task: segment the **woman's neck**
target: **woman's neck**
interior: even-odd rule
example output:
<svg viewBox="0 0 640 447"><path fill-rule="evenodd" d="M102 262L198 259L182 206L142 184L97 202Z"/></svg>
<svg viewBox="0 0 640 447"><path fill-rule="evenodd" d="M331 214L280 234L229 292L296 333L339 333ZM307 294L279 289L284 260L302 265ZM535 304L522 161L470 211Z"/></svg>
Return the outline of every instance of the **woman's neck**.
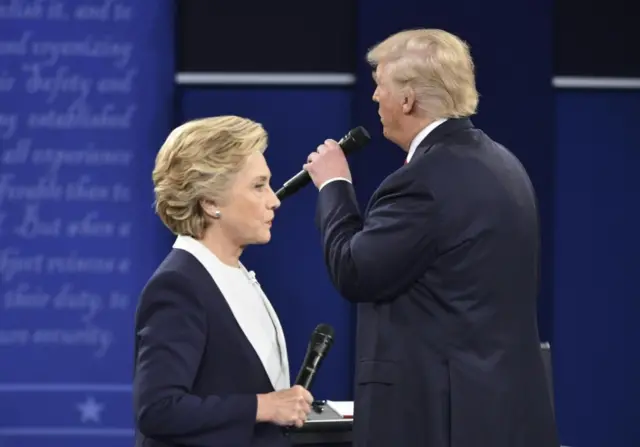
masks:
<svg viewBox="0 0 640 447"><path fill-rule="evenodd" d="M205 246L223 263L229 266L237 268L240 267L239 260L244 248L239 246L223 235L215 231L208 231L200 241Z"/></svg>

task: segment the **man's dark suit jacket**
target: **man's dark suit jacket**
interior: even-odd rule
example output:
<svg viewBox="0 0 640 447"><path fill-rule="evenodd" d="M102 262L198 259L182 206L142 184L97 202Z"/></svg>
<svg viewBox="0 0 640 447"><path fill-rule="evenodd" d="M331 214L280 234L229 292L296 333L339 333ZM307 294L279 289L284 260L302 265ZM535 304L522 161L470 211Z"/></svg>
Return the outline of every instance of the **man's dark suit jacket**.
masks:
<svg viewBox="0 0 640 447"><path fill-rule="evenodd" d="M357 354L354 429L356 447L555 447L559 445L541 356L536 315L536 298L538 286L539 229L535 195L529 179L519 160L466 119L452 119L440 125L421 142L410 162L387 177L372 196L364 218L360 214L352 185L345 181L333 181L320 190L317 217L323 240L325 260L334 285L345 298L358 304Z"/></svg>
<svg viewBox="0 0 640 447"><path fill-rule="evenodd" d="M151 278L142 292L136 315L134 402L136 421L136 447L174 447L179 446L218 447L226 446L286 447L291 444L279 426L265 423L256 424L257 394L270 392L274 390L258 356L236 321L230 308L211 276L197 259L186 251L173 249Z"/></svg>

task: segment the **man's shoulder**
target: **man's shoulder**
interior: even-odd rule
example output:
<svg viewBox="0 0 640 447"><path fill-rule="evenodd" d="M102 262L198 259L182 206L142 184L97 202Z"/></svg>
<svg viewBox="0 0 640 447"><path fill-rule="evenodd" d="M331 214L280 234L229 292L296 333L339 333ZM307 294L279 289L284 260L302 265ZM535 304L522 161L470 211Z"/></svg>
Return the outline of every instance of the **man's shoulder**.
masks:
<svg viewBox="0 0 640 447"><path fill-rule="evenodd" d="M378 204L383 203L397 202L396 198L411 196L419 197L426 197L431 195L432 185L432 181L418 170L408 164L386 176L372 194L368 203L367 210L369 211Z"/></svg>
<svg viewBox="0 0 640 447"><path fill-rule="evenodd" d="M501 143L493 139L482 130L476 127L453 133L428 147L418 154L410 165L409 171L428 180L434 177L441 177L459 168L465 169L471 166L478 167L478 163L493 167L502 166L509 168L521 164L513 152Z"/></svg>
<svg viewBox="0 0 640 447"><path fill-rule="evenodd" d="M506 148L493 140L481 130L473 126L450 134L431 144L418 150L410 162L388 175L380 184L374 192L373 197L378 198L388 195L400 194L412 191L430 191L434 193L453 184L459 185L464 180L461 176L475 176L490 175L489 169L477 169L481 165L494 168L497 163L506 167L511 166L518 162L516 157Z"/></svg>

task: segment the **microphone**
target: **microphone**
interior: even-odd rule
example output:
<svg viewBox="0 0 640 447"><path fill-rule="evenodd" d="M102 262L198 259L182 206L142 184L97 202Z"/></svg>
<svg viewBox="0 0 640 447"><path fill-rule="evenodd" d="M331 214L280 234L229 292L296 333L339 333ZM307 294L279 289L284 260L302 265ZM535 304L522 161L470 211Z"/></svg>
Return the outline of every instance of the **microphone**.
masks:
<svg viewBox="0 0 640 447"><path fill-rule="evenodd" d="M364 127L360 126L349 131L338 143L341 148L346 155L365 146L370 140L370 136L367 130ZM303 169L297 174L286 182L284 184L276 193L279 200L281 200L293 194L309 183L311 179L307 171Z"/></svg>
<svg viewBox="0 0 640 447"><path fill-rule="evenodd" d="M334 328L327 324L319 324L312 334L307 350L305 358L294 384L299 385L306 389L310 388L314 380L316 374L324 358L332 346L334 335Z"/></svg>

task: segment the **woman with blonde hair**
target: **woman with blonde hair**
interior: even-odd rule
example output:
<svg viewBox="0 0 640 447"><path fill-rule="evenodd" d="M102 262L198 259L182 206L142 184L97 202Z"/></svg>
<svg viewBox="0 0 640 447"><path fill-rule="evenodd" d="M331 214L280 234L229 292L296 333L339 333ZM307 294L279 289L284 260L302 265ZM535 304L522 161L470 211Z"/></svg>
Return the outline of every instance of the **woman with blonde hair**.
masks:
<svg viewBox="0 0 640 447"><path fill-rule="evenodd" d="M172 250L154 273L142 292L136 314L134 401L136 417L136 447L196 446L290 446L282 427L302 425L309 413L312 396L299 385L291 388L285 338L277 316L254 276L239 260L245 246L269 242L274 213L280 204L269 184L271 174L263 154L267 146L267 135L261 124L236 116L221 116L186 122L171 133L157 155L153 176L156 211L162 221L177 237Z"/></svg>

